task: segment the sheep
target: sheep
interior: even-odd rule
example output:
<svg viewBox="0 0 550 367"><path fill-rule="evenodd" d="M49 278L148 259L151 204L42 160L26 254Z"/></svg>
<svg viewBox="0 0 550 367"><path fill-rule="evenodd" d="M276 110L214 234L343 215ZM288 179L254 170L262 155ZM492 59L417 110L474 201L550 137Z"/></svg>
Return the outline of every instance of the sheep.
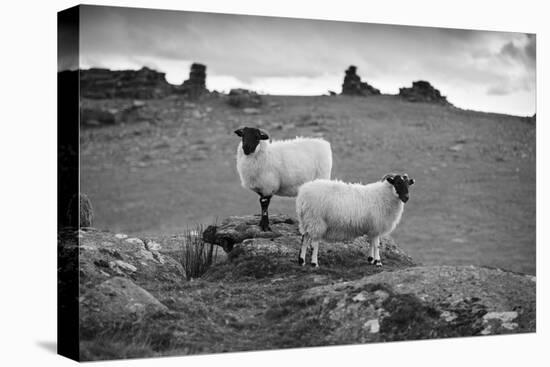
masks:
<svg viewBox="0 0 550 367"><path fill-rule="evenodd" d="M271 231L269 224L268 209L272 195L295 197L298 192L298 187L304 183L319 178L330 179L332 166L332 153L330 143L322 138L307 138L297 137L293 139L270 142L268 134L264 131L257 128L245 127L236 130L235 134L242 139L238 146L236 164L242 186L255 192L260 196L261 218L259 225L262 231Z"/></svg>
<svg viewBox="0 0 550 367"><path fill-rule="evenodd" d="M374 264L379 267L383 266L379 254L379 246L380 236L391 233L400 221L404 207L409 198L409 186L413 185L415 181L406 174L401 175L387 174L379 181L365 185L345 183L341 181L320 179L306 183L300 187L296 201L296 208L302 240L298 263L303 266L305 262L306 251L308 244L313 247L311 262L312 267L319 267L318 256L319 240L337 241L348 240L367 234L371 244L367 260L369 264Z"/></svg>

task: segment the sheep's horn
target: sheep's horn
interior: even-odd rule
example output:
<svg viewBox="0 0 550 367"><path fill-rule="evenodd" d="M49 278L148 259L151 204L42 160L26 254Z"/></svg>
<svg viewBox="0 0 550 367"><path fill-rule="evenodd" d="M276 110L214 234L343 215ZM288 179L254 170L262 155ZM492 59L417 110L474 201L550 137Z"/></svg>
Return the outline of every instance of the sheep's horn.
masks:
<svg viewBox="0 0 550 367"><path fill-rule="evenodd" d="M392 178L396 175L392 174L387 174L383 176L381 180L382 181L384 181L389 178Z"/></svg>
<svg viewBox="0 0 550 367"><path fill-rule="evenodd" d="M243 133L243 128L240 128L234 131L234 133L240 137L242 137Z"/></svg>

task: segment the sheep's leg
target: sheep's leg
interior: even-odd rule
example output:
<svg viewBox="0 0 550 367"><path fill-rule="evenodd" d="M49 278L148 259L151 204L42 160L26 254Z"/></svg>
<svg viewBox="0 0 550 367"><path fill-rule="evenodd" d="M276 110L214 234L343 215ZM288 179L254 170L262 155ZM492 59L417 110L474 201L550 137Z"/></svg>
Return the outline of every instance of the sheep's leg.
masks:
<svg viewBox="0 0 550 367"><path fill-rule="evenodd" d="M271 196L261 196L260 198L261 212L261 220L259 224L260 227L262 231L271 231L269 224L268 209L271 198Z"/></svg>
<svg viewBox="0 0 550 367"><path fill-rule="evenodd" d="M307 249L308 244L310 240L308 235L307 234L303 234L305 235L302 235L301 246L301 250L299 255L298 264L304 266L305 264L305 260Z"/></svg>
<svg viewBox="0 0 550 367"><path fill-rule="evenodd" d="M380 258L379 250L380 238L379 236L373 236L372 241L372 245L374 248L374 265L378 267L381 267L382 265Z"/></svg>
<svg viewBox="0 0 550 367"><path fill-rule="evenodd" d="M312 243L313 250L312 253L311 262L311 266L316 268L319 267L318 260L318 254L319 244L319 240L313 240Z"/></svg>
<svg viewBox="0 0 550 367"><path fill-rule="evenodd" d="M369 255L367 259L368 264L373 264L374 262L374 250L375 248L373 240L371 238L370 242L369 251Z"/></svg>

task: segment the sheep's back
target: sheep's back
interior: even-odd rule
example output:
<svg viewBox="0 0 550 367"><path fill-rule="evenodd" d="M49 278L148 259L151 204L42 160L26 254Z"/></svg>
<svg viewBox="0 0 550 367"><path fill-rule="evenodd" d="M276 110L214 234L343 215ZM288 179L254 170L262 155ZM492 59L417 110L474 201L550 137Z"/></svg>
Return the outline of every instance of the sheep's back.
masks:
<svg viewBox="0 0 550 367"><path fill-rule="evenodd" d="M319 178L330 178L332 166L332 154L330 144L326 141L321 139L303 138L292 139L294 140L275 141L269 145L270 153L273 160L273 166L278 169L280 180L280 186L279 190L276 194L282 196L296 196L300 185Z"/></svg>

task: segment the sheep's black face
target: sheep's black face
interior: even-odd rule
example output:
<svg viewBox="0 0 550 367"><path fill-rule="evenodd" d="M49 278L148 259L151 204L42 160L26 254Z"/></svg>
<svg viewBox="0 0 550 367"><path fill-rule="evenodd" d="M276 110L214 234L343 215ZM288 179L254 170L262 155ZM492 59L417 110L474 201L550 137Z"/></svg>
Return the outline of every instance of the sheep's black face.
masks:
<svg viewBox="0 0 550 367"><path fill-rule="evenodd" d="M242 138L242 146L244 154L248 155L255 152L257 146L261 140L266 140L270 138L266 133L259 129L255 128L244 127L239 129L235 131L235 134Z"/></svg>
<svg viewBox="0 0 550 367"><path fill-rule="evenodd" d="M384 179L394 186L395 190L401 201L405 204L409 199L409 186L411 186L415 183L414 179L408 177L407 174L401 175L396 175L391 174L384 176Z"/></svg>

